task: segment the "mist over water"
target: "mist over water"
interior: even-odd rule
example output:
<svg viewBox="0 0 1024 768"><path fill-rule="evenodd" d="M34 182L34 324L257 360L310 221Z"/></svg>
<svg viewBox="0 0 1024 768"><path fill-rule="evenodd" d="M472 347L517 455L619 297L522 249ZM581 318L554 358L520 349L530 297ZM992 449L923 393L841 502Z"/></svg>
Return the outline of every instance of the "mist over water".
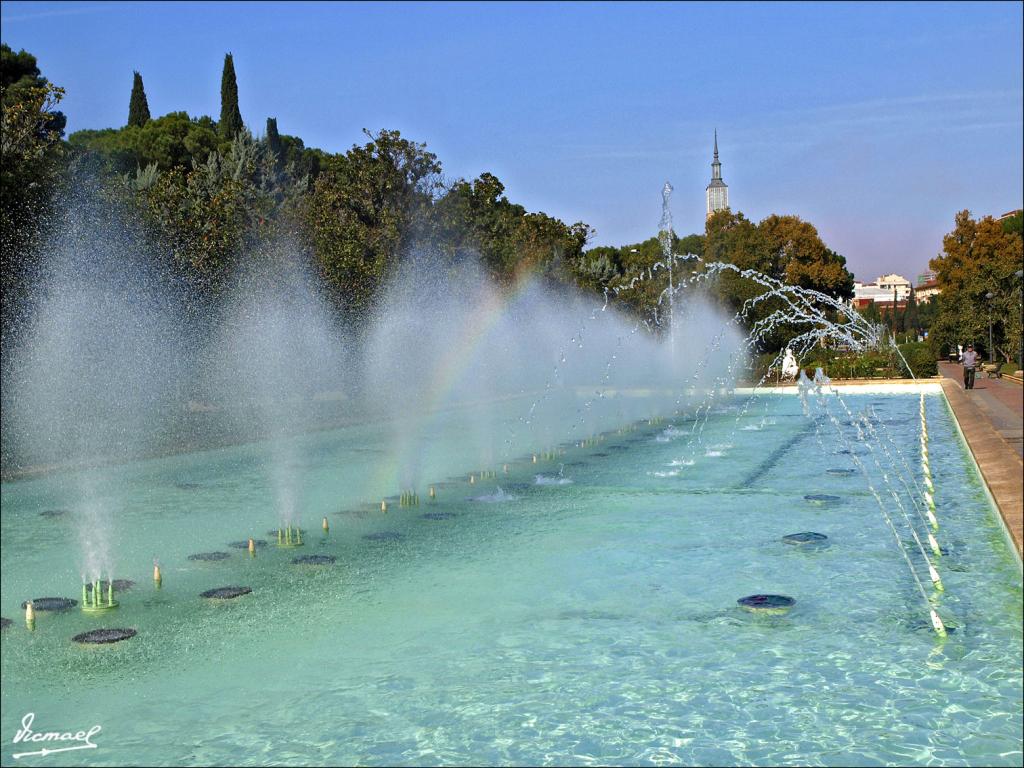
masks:
<svg viewBox="0 0 1024 768"><path fill-rule="evenodd" d="M371 324L363 354L365 408L379 407L392 418L390 427L401 487L412 488L425 479L420 476L420 462L430 443L430 420L437 411L464 409L467 420L465 438L480 465L468 469L492 470L524 451L547 449L566 441L575 441L674 405L682 386L707 386L723 378L743 340L737 330L720 335L725 318L703 299L694 297L687 333L677 334L677 350L614 307L565 285L553 286L536 277L525 277L509 288L494 285L475 262L467 261L452 267L423 255L407 263L390 285ZM488 404L510 399L521 401L521 417L513 423L501 423ZM711 364L697 365L708 356L712 340L720 348Z"/></svg>
<svg viewBox="0 0 1024 768"><path fill-rule="evenodd" d="M225 300L219 327L206 348L201 375L204 399L240 431L248 430L268 442L269 456L266 472L281 523L295 525L301 521L301 481L304 459L298 435L317 426L317 410L326 393L344 389L346 342L328 307L301 262L289 259L288 246L280 245L273 249L274 258L245 270Z"/></svg>
<svg viewBox="0 0 1024 768"><path fill-rule="evenodd" d="M85 198L65 212L41 268L33 309L21 339L7 354L3 392L5 450L13 450L23 464L40 467L116 462L151 453L170 424L176 404L182 329L179 296L148 263L135 235L112 211L100 212L97 200ZM77 471L62 476L75 503L73 510L81 543L83 575L92 580L111 571L113 520L117 514L117 495L101 472Z"/></svg>
<svg viewBox="0 0 1024 768"><path fill-rule="evenodd" d="M267 245L249 255L216 304L197 307L136 231L85 195L68 208L47 254L30 323L5 365L5 467L24 470L82 467L66 476L79 525L84 574L91 579L110 572L119 506L110 468L134 458L253 440L265 441L265 482L280 523L298 525L302 517L304 472L303 433L345 424L377 422L389 437L377 485L420 492L431 447L432 427L440 414L463 421L463 454L475 457L465 472L493 471L522 453L549 451L641 418L680 411L705 397L702 388L723 385L742 352L743 338L712 305L694 293L679 305L686 332L658 336L610 302L538 276L522 275L513 286L496 285L473 259L444 263L427 248L407 257L381 293L373 316L360 328L346 327L322 293L306 254L287 240ZM509 401L518 417L500 416L495 404Z"/></svg>

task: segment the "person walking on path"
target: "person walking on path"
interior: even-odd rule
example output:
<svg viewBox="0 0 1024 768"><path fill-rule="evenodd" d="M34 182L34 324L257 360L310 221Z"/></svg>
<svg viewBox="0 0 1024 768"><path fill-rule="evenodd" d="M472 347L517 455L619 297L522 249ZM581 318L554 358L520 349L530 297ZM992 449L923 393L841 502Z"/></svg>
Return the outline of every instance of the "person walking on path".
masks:
<svg viewBox="0 0 1024 768"><path fill-rule="evenodd" d="M978 356L972 344L968 344L967 348L963 353L962 357L964 386L965 390L971 390L974 388L975 376L975 372Z"/></svg>

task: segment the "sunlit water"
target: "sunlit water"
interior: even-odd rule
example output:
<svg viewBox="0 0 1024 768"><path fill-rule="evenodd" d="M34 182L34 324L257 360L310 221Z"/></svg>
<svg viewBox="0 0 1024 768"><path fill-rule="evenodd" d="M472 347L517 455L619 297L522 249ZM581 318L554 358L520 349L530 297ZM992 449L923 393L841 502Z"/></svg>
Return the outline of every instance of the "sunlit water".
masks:
<svg viewBox="0 0 1024 768"><path fill-rule="evenodd" d="M862 474L837 476L826 471L853 467L852 450L881 484L867 445L803 415L797 397L768 397L741 411L741 400L721 402L705 428L700 446L687 445L693 423L682 418L603 439L537 464L520 457L505 475L496 467L481 467L459 445L464 428L454 417L437 419L424 466L436 481L437 502L379 512L380 464L387 461L385 429L370 424L303 438L295 467L302 479L305 533L302 549L276 549L267 532L278 523L260 444L149 461L105 473L117 577L138 582L102 619L75 612L38 615L35 632L25 630L20 603L29 597L80 596L75 504L58 477L2 485L2 615L16 621L2 634L2 763L22 749L11 742L24 713L36 712L35 730L81 730L100 723L97 748L45 758L54 764L1021 764L1022 573L939 396L927 397L945 593L937 599L941 615L954 630L944 642L932 630L914 582ZM918 396L847 396L852 411L870 407L915 468L918 447ZM737 597L769 591L796 598L788 615L759 617L736 605ZM137 637L113 647L81 648L69 638L86 629L114 625L138 629ZM829 536L829 547L805 550L779 540L788 533L815 531ZM252 595L213 605L197 596L212 587L246 585ZM297 554L333 554L332 567L292 566ZM267 541L255 558L228 546L251 535ZM231 556L219 563L187 560L189 554L220 550ZM830 507L804 501L815 492L841 498ZM468 472L498 469L497 478L467 483ZM161 559L165 585L153 587L152 557Z"/></svg>

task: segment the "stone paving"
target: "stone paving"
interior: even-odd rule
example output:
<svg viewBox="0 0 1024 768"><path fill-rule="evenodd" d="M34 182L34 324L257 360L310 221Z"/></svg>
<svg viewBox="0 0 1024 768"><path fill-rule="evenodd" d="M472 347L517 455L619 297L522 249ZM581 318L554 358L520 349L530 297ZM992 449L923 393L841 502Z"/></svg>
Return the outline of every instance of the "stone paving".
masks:
<svg viewBox="0 0 1024 768"><path fill-rule="evenodd" d="M1014 449L1018 455L1024 457L1024 387L1017 383L1004 378L990 379L980 372L976 377L974 389L964 393L986 416L994 428ZM951 380L963 392L962 366L942 361L939 365L941 376Z"/></svg>

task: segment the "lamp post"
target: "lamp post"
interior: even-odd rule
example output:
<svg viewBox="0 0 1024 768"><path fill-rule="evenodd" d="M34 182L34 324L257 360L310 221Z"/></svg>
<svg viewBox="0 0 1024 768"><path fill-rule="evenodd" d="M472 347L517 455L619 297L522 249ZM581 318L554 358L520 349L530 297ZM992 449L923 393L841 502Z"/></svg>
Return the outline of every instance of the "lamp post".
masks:
<svg viewBox="0 0 1024 768"><path fill-rule="evenodd" d="M989 363L994 363L993 331L992 330L992 308L991 301L996 295L991 291L986 294L986 298L989 300L988 311L989 337Z"/></svg>

